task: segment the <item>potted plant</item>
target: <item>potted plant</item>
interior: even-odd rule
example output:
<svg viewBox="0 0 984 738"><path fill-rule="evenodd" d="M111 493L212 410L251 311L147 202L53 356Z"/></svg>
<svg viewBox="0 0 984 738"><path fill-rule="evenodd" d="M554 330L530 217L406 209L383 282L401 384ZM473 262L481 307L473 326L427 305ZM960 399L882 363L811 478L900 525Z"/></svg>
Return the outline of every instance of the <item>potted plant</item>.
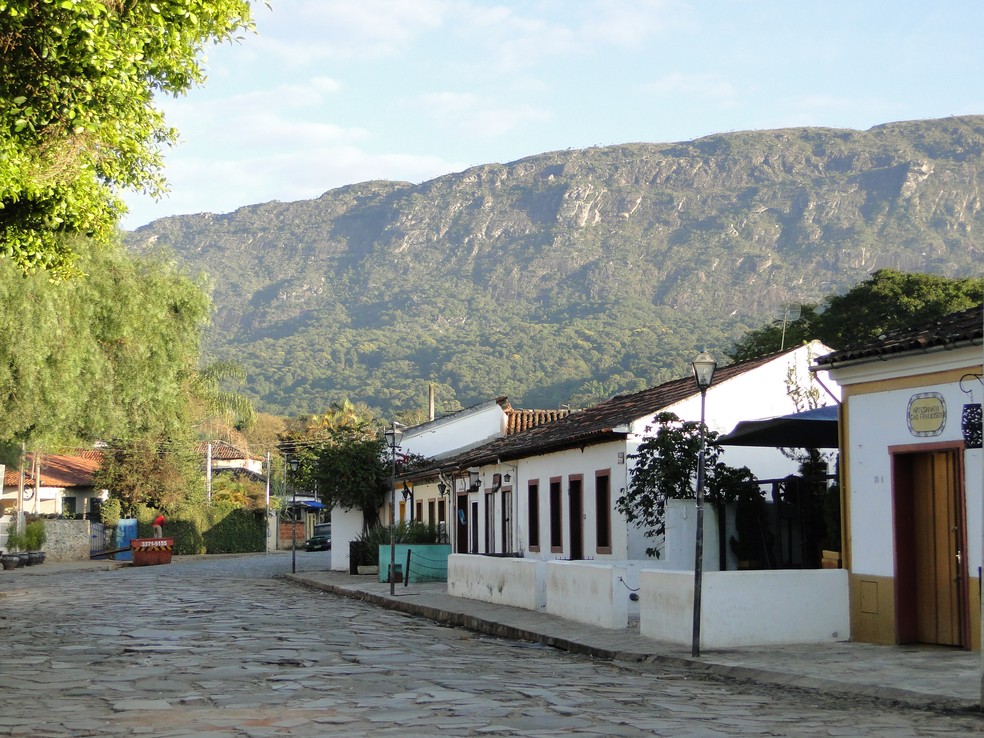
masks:
<svg viewBox="0 0 984 738"><path fill-rule="evenodd" d="M24 547L24 537L17 529L15 521L11 523L8 529L6 548L7 546L7 551L3 557L3 565L5 569L14 568L26 565L29 557L26 552L21 551ZM8 560L12 562L12 566L8 564Z"/></svg>
<svg viewBox="0 0 984 738"><path fill-rule="evenodd" d="M23 539L23 545L27 549L29 557L29 565L39 564L43 562L44 554L42 548L47 539L44 521L41 519L34 519L26 524Z"/></svg>
<svg viewBox="0 0 984 738"><path fill-rule="evenodd" d="M8 538L5 550L0 557L0 563L5 570L14 569L19 565L19 557L16 551L18 544L18 535L16 531L15 525L11 523L8 534Z"/></svg>

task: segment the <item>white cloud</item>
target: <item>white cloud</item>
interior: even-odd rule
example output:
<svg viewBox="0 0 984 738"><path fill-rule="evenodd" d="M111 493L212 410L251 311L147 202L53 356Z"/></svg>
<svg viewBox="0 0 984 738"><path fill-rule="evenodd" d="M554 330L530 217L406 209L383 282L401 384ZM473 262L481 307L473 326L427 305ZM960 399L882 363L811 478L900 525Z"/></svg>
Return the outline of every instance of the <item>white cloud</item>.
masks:
<svg viewBox="0 0 984 738"><path fill-rule="evenodd" d="M360 0L277 0L272 13L257 13L257 24L260 31L260 44L277 58L292 66L302 66L330 59L366 59L394 56L423 35L441 28L445 22L451 4L445 0ZM269 29L270 38L264 39L264 27Z"/></svg>
<svg viewBox="0 0 984 738"><path fill-rule="evenodd" d="M530 104L497 105L476 94L466 93L440 92L425 94L420 99L420 106L432 116L436 124L472 138L484 138L501 136L519 129L528 124L549 122L551 115L547 110Z"/></svg>

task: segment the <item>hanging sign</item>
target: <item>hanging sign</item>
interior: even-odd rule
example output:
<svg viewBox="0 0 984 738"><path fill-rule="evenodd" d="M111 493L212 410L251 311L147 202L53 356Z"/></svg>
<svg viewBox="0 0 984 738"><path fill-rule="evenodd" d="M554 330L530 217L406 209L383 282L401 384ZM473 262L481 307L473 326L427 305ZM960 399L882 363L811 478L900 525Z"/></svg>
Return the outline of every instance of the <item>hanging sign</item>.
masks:
<svg viewBox="0 0 984 738"><path fill-rule="evenodd" d="M930 437L940 435L945 427L946 419L946 407L944 398L940 393L934 392L914 394L909 401L907 411L907 424L912 435L919 437Z"/></svg>

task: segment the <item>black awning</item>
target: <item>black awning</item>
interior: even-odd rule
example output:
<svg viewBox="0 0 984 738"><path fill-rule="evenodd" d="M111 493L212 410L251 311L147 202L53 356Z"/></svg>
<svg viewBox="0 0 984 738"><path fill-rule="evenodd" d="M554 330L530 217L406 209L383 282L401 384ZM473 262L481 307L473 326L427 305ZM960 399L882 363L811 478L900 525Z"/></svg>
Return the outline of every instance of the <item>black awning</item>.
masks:
<svg viewBox="0 0 984 738"><path fill-rule="evenodd" d="M838 410L837 406L827 406L784 416L739 422L731 432L718 438L720 444L729 445L798 448L838 448Z"/></svg>

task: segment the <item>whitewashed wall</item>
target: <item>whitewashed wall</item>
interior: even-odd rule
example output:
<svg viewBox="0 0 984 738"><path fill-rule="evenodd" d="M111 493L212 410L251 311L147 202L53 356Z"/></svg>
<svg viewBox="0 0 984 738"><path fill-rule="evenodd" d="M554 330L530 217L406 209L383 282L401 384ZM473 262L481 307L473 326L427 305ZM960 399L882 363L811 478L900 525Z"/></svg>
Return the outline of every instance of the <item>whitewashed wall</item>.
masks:
<svg viewBox="0 0 984 738"><path fill-rule="evenodd" d="M444 418L441 418L407 429L399 446L405 451L429 457L440 458L460 450L476 446L499 437L504 433L506 425L506 417L502 407L496 402L490 401L474 408L469 408Z"/></svg>
<svg viewBox="0 0 984 738"><path fill-rule="evenodd" d="M582 474L582 530L583 550L585 559L622 560L628 558L628 537L624 519L612 510L611 517L611 554L598 553L596 525L595 490L596 471L608 469L611 505L620 496L626 485L626 464L618 459L620 451L624 454L625 446L620 441L523 459L512 467L505 465L483 468L483 477L490 480L492 474L510 472L512 477L515 530L515 545L528 557L544 560L570 558L570 535L571 523L568 491L569 477ZM550 478L561 476L562 522L562 552L552 552L550 544ZM529 545L528 484L532 480L538 480L539 487L540 552L530 552ZM479 542L484 541L484 515L479 515ZM479 502L479 509L483 509L483 492L470 496Z"/></svg>
<svg viewBox="0 0 984 738"><path fill-rule="evenodd" d="M625 629L628 624L630 592L620 581L628 578L627 568L623 566L589 562L551 561L546 563L546 611L555 616L612 629Z"/></svg>
<svg viewBox="0 0 984 738"><path fill-rule="evenodd" d="M354 540L361 534L363 525L363 516L361 511L357 509L345 511L336 507L331 511L332 534L332 544L331 567L333 571L349 571L350 560L349 549L349 543Z"/></svg>
<svg viewBox="0 0 984 738"><path fill-rule="evenodd" d="M546 578L545 563L536 560L507 557L492 557L468 554L452 554L448 560L448 591L450 595L532 610L540 610L545 606L546 594Z"/></svg>
<svg viewBox="0 0 984 738"><path fill-rule="evenodd" d="M703 575L701 616L701 648L714 648L842 641L850 639L847 570L786 570L782 571L707 572ZM643 570L640 575L641 592L640 633L650 638L681 644L692 643L694 572Z"/></svg>
<svg viewBox="0 0 984 738"><path fill-rule="evenodd" d="M706 421L709 429L721 433L728 433L739 421L779 416L795 412L798 408L787 392L787 375L791 368L795 371L798 383L805 386L815 382L808 369L814 358L829 353L830 349L815 341L761 366L726 381L714 381L706 394ZM692 420L700 419L700 395L694 395L668 408L682 418ZM818 384L811 384L821 390L820 404L825 406L836 403ZM836 384L829 380L826 372L819 372L822 382L835 393L839 394ZM633 423L633 432L642 432L643 423ZM736 465L734 461L728 460L729 464Z"/></svg>

